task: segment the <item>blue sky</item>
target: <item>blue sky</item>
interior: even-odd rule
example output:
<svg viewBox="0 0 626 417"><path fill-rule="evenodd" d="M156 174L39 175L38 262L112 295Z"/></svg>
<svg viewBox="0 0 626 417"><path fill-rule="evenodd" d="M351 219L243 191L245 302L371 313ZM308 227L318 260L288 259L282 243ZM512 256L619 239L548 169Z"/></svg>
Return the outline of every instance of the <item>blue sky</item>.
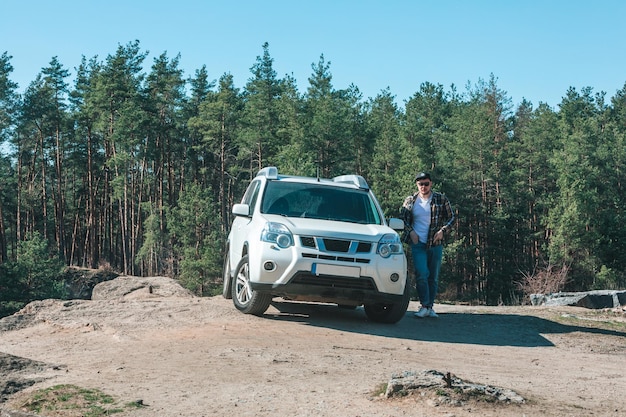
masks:
<svg viewBox="0 0 626 417"><path fill-rule="evenodd" d="M120 46L138 39L142 51L149 52L146 64L148 69L154 58L165 52L171 59L180 53L180 67L188 78L205 64L212 80L228 72L233 75L236 87L242 88L251 76L250 70L266 41L278 76L292 75L297 81L300 92L305 92L312 69L322 54L330 66L334 88L343 89L354 83L366 99L374 97L387 87L401 105L425 82L443 85L447 92L453 83L460 92L493 74L500 89L506 92L516 107L524 97L536 106L542 101L556 109L569 88L592 87L594 92L606 91L608 99L626 84L626 2L621 0L571 1L544 0L508 1L388 0L384 1L326 0L207 1L179 0L172 1L94 0L2 0L0 11L3 17L0 26L0 53L8 52L14 70L10 78L20 85L20 93L55 56L72 75L82 56L103 60Z"/></svg>

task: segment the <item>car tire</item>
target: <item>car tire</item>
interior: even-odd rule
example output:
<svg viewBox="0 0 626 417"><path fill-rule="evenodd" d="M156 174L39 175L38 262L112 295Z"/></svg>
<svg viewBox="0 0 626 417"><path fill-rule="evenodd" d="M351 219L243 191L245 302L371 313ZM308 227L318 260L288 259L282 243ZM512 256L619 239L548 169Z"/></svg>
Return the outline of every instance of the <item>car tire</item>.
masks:
<svg viewBox="0 0 626 417"><path fill-rule="evenodd" d="M232 297L235 307L240 311L246 314L259 315L263 315L271 303L272 299L271 294L261 293L252 289L250 284L249 275L249 260L246 254L240 261L236 269L232 282Z"/></svg>
<svg viewBox="0 0 626 417"><path fill-rule="evenodd" d="M223 270L223 294L222 294L225 299L232 299L232 288L231 290L232 282L230 263L229 254L229 250L227 249L224 257Z"/></svg>
<svg viewBox="0 0 626 417"><path fill-rule="evenodd" d="M400 302L387 304L383 303L369 304L364 306L364 310L367 316L371 321L388 324L393 324L398 322L405 316L410 300L410 288L409 283L407 280L402 298Z"/></svg>

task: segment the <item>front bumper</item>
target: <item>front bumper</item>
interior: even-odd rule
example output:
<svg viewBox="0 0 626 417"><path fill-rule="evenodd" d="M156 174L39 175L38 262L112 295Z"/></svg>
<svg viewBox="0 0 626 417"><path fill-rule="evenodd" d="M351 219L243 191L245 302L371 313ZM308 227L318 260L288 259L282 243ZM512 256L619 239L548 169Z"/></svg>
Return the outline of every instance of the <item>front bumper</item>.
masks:
<svg viewBox="0 0 626 417"><path fill-rule="evenodd" d="M346 252L323 250L317 248L327 249L322 245L304 247L300 243L304 240L299 240L294 246L282 249L270 243L260 242L255 249L250 251L250 283L253 290L293 300L325 302L349 305L401 302L406 284L406 259L404 254L393 255L388 258L382 257L375 252L376 245L371 243L369 251L350 250ZM353 244L349 248L363 247L363 245Z"/></svg>

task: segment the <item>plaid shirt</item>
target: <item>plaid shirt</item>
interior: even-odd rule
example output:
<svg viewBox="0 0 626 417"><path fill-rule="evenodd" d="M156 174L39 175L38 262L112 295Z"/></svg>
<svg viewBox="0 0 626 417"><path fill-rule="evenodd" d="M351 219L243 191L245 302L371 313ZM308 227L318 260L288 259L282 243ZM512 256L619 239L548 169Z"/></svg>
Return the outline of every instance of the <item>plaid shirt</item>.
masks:
<svg viewBox="0 0 626 417"><path fill-rule="evenodd" d="M433 240L434 235L441 229L444 233L444 238L451 231L455 218L450 202L444 194L432 191L430 225L428 234L427 247L442 244L443 239L436 243ZM413 216L412 209L415 202L418 197L419 193L415 193L405 199L400 211L400 215L404 223L404 231L402 237L403 243L412 243L410 233L413 229Z"/></svg>

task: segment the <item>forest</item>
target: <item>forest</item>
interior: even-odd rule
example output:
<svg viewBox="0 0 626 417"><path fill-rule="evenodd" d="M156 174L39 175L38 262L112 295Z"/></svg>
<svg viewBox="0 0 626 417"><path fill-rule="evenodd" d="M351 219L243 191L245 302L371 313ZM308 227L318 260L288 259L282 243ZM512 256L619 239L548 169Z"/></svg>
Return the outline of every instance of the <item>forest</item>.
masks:
<svg viewBox="0 0 626 417"><path fill-rule="evenodd" d="M277 75L267 42L251 65L249 80L239 89L228 72L212 80L205 65L187 79L179 66L179 58L162 53L148 67L147 54L136 40L120 46L103 60L83 57L70 84L70 71L54 56L22 93L11 79L13 68L9 51L0 55L0 302L24 303L34 299L65 296L61 273L68 267L105 269L138 276L163 275L173 277L199 295L212 295L221 281L222 257L231 219L231 206L240 200L250 180L262 166L276 166L282 174L330 177L353 172L366 178L388 217L396 217L404 197L415 191L413 179L417 171L430 171L435 190L447 194L456 213L456 227L446 243L440 281L441 300L493 305L526 303L530 293L624 288L626 284L626 84L611 97L588 86L565 90L557 109L523 100L515 108L493 74L461 89L424 81L400 106L389 88L365 99L355 84L341 90L333 87L331 65L322 56L312 65L306 91L299 91L294 77Z"/></svg>

